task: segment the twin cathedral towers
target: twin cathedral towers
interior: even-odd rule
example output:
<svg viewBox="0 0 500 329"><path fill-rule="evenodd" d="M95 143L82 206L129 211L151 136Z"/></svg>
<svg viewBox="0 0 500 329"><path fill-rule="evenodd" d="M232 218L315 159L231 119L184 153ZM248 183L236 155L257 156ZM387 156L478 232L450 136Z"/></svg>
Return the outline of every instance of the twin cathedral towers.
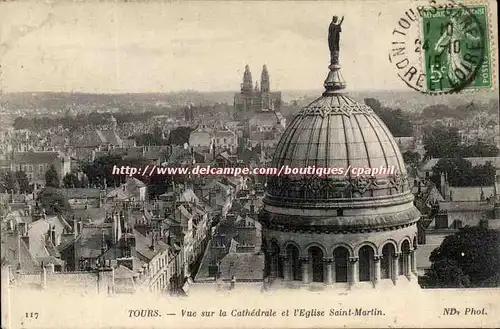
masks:
<svg viewBox="0 0 500 329"><path fill-rule="evenodd" d="M255 113L269 111L279 111L281 103L281 92L270 92L270 80L268 71L266 65L263 65L261 76L260 87L257 80L254 88L253 81L249 65L246 65L243 76L243 80L240 93L236 93L234 97L234 115L236 120L246 120L252 117Z"/></svg>

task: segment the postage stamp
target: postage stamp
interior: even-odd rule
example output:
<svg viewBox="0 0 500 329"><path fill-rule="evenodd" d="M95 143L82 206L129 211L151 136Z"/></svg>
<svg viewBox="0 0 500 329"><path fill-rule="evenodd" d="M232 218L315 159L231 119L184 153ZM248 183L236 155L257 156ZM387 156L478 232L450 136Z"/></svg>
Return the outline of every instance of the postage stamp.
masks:
<svg viewBox="0 0 500 329"><path fill-rule="evenodd" d="M470 4L459 2L451 2L439 4L432 0L429 4L416 7L405 12L405 16L399 19L397 27L393 31L393 40L389 58L397 70L397 74L409 87L422 92L431 94L450 93L466 90L472 90L491 89L493 82L493 70L490 51L493 41L490 35L489 9L487 4Z"/></svg>
<svg viewBox="0 0 500 329"><path fill-rule="evenodd" d="M426 69L426 86L429 91L450 91L460 89L492 88L491 64L489 56L489 25L486 5L465 5L451 7L437 8L436 13L424 12L422 23L422 32L424 65Z"/></svg>
<svg viewBox="0 0 500 329"><path fill-rule="evenodd" d="M0 1L0 177L1 329L86 328L436 328L500 328L500 110L498 86L498 20L495 0L437 2L433 0L243 1L179 1L107 0L97 1Z"/></svg>

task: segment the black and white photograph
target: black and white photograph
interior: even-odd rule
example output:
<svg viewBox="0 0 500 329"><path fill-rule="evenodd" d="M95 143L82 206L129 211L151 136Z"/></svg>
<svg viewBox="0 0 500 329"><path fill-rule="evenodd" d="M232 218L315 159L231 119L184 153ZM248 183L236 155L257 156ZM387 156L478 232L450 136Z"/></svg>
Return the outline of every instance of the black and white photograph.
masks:
<svg viewBox="0 0 500 329"><path fill-rule="evenodd" d="M439 328L500 327L500 127L497 2L489 0L439 1L384 0L282 1L0 0L0 148L1 328L369 328L430 327Z"/></svg>

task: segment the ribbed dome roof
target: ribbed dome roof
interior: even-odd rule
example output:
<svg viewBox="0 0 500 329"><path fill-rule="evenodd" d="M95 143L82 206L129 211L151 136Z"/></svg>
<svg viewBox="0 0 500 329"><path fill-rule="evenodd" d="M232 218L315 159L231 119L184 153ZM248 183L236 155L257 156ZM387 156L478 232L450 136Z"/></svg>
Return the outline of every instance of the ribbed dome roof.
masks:
<svg viewBox="0 0 500 329"><path fill-rule="evenodd" d="M404 163L396 141L386 126L370 107L364 104L360 104L344 94L336 93L320 97L302 109L287 128L282 137L275 152L273 162L273 167L280 167L286 165L297 168L310 166L335 168L362 167L394 167L396 172L400 174L406 174Z"/></svg>
<svg viewBox="0 0 500 329"><path fill-rule="evenodd" d="M292 168L303 168L311 166L326 168L362 168L394 168L391 172L375 175L354 175L351 170L347 175L332 175L320 177L313 175L282 175L269 177L267 184L267 195L264 201L269 204L297 207L304 203L309 203L317 207L336 207L340 204L351 203L355 200L364 201L400 196L409 192L407 174L401 153L393 136L381 119L367 105L358 103L345 94L334 92L326 93L322 96L303 108L287 128L279 142L273 159L273 167L278 168L285 166Z"/></svg>

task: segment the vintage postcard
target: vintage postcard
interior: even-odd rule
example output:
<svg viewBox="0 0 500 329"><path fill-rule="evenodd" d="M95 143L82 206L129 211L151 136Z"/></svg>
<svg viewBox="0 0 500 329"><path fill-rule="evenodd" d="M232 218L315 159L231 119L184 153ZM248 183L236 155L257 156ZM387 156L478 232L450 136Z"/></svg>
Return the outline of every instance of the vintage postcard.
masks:
<svg viewBox="0 0 500 329"><path fill-rule="evenodd" d="M497 2L489 0L224 1L112 1L29 0L0 2L0 202L1 240L1 328L425 328L500 328L500 147Z"/></svg>

